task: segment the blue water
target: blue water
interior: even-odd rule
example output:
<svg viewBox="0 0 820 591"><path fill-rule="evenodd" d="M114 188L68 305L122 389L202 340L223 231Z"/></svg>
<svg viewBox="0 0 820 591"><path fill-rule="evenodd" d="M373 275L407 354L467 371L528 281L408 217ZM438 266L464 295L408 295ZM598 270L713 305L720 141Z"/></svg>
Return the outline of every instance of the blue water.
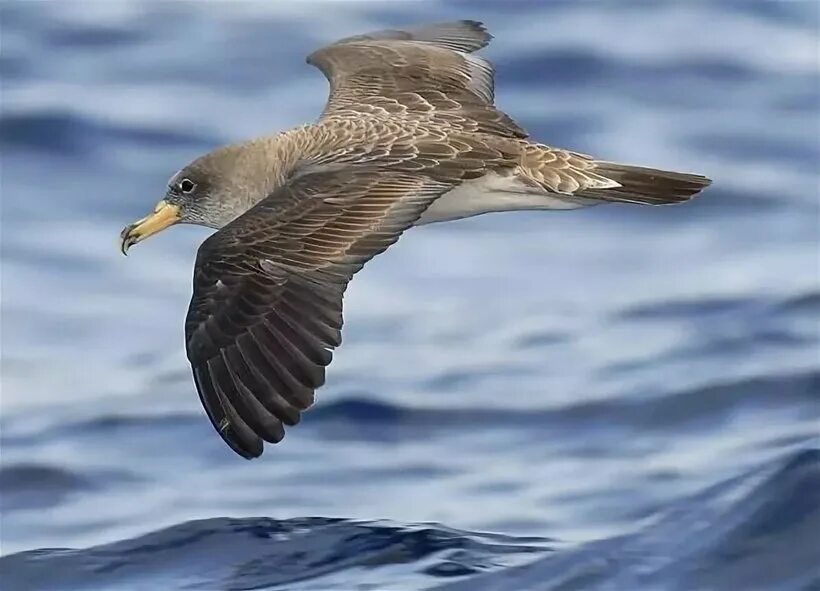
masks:
<svg viewBox="0 0 820 591"><path fill-rule="evenodd" d="M2 417L0 421L0 589L557 590L807 590L820 588L820 262L820 85L817 49L820 18L816 2L654 2L178 3L81 1L0 3L2 94ZM699 200L676 208L602 207L573 212L501 214L415 229L357 276L346 295L346 332L314 409L259 460L244 462L223 445L200 408L183 351L182 327L196 248L208 230L181 226L134 248L127 260L118 253L118 231L161 198L167 179L190 159L222 143L314 120L324 104L326 82L303 58L322 43L368 30L451 18L483 19L497 37L485 54L498 65L498 103L541 140L605 158L707 174L716 182Z"/></svg>

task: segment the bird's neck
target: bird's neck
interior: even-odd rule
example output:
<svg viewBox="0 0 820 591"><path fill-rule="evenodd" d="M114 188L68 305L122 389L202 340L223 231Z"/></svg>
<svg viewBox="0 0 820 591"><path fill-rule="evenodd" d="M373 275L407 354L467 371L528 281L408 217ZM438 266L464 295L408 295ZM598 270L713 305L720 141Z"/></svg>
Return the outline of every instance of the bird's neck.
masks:
<svg viewBox="0 0 820 591"><path fill-rule="evenodd" d="M244 153L247 157L249 182L245 185L251 188L250 176L254 179L256 191L246 191L242 206L248 209L293 179L325 169L341 154L351 150L350 134L339 134L337 129L329 125L320 123L312 125L306 125L282 132L276 135L259 138L246 143ZM261 192L258 186L260 176L263 180ZM242 177L244 173L237 171L234 177ZM365 136L362 142L367 143Z"/></svg>
<svg viewBox="0 0 820 591"><path fill-rule="evenodd" d="M254 173L258 179L259 175L258 165L261 160L263 169L263 191L248 192L247 197L250 201L246 206L251 207L275 191L286 183L304 166L305 162L312 158L315 152L316 138L310 127L306 125L282 132L276 135L263 137L250 141L246 146L251 148L250 152L263 155L259 158L255 158Z"/></svg>

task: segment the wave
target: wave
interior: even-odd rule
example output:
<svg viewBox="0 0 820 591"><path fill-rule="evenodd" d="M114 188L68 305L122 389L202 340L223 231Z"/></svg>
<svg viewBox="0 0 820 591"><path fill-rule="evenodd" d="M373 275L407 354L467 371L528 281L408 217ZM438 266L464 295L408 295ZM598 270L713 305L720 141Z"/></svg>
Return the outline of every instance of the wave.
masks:
<svg viewBox="0 0 820 591"><path fill-rule="evenodd" d="M147 148L154 146L178 146L192 148L206 148L216 143L213 137L179 129L164 129L114 123L91 119L76 113L52 110L5 113L0 120L0 147L7 149L29 149L47 153L70 155L94 153L102 146L109 146L114 143L130 143Z"/></svg>
<svg viewBox="0 0 820 591"><path fill-rule="evenodd" d="M714 420L737 409L759 406L767 408L803 406L810 413L820 399L820 372L808 370L784 375L770 375L738 379L675 391L660 391L652 398L620 396L612 399L586 400L552 408L426 407L417 407L360 396L352 396L324 402L311 409L301 429L313 428L342 434L341 427L352 426L351 433L366 438L369 432L365 428L388 429L396 438L402 429L409 428L417 437L419 428L429 432L440 430L511 425L518 430L529 428L567 430L599 423L622 427L646 429L665 429L674 424L682 426L708 416ZM195 428L202 422L199 412L167 412L162 414L105 414L41 429L34 433L17 430L13 415L0 422L4 431L0 444L12 446L25 446L37 441L85 436L110 436L113 432L122 435L128 431L168 431Z"/></svg>
<svg viewBox="0 0 820 591"><path fill-rule="evenodd" d="M48 549L25 552L0 559L10 577L3 580L14 589L55 589L129 587L137 581L145 588L172 589L181 587L206 589L221 588L235 589L286 588L323 581L334 588L348 588L354 571L357 586L371 582L375 585L400 578L412 585L425 580L468 576L512 565L548 551L548 540L466 532L435 525L405 525L316 517L277 520L265 517L238 519L224 517L187 522L137 538L82 550Z"/></svg>
<svg viewBox="0 0 820 591"><path fill-rule="evenodd" d="M820 372L808 371L789 375L754 377L662 394L652 399L631 399L624 397L579 402L551 409L459 408L413 408L387 402L364 399L347 399L318 406L310 412L310 422L315 427L353 425L356 433L366 433L360 428L368 426L381 426L390 430L395 438L397 431L406 427L428 431L512 425L517 429L536 428L542 433L544 429L564 430L581 428L593 424L617 428L666 429L675 426L684 427L700 420L718 421L740 408L801 405L810 413L820 399Z"/></svg>
<svg viewBox="0 0 820 591"><path fill-rule="evenodd" d="M778 469L761 469L721 483L680 502L631 534L574 546L541 537L519 537L463 531L436 524L400 524L319 517L278 520L264 517L240 519L218 518L186 522L136 538L79 550L47 549L27 551L0 558L4 590L50 590L135 588L156 589L437 589L442 591L493 590L545 591L550 590L696 589L765 588L781 591L811 588L820 582L814 551L820 516L820 450L812 447L783 458Z"/></svg>
<svg viewBox="0 0 820 591"><path fill-rule="evenodd" d="M438 587L442 591L465 591L472 589L499 591L514 588L520 591L575 590L595 591L650 590L672 591L746 589L766 589L784 591L816 589L820 582L820 572L816 560L816 535L820 521L820 450L815 447L800 451L784 459L777 469L764 469L723 482L677 504L647 526L633 534L586 544L530 563L463 584Z"/></svg>

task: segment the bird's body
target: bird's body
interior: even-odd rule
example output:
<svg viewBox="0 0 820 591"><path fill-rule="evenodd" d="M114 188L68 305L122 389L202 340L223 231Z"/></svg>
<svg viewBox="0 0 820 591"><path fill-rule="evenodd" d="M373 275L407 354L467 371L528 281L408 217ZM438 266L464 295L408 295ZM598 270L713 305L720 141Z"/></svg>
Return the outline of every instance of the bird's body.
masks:
<svg viewBox="0 0 820 591"><path fill-rule="evenodd" d="M194 293L186 324L187 349L202 402L219 433L236 452L251 458L262 453L262 441L277 442L284 436L283 424L295 424L324 380L324 370L341 338L343 292L355 272L412 226L499 211L577 208L610 201L657 205L686 201L709 183L705 177L611 163L533 142L522 128L493 104L493 72L489 62L471 53L489 43L490 36L479 22L461 21L406 31L384 31L342 40L310 55L307 60L325 73L332 88L326 109L316 124L218 149L196 160L172 178L168 196L149 217L123 230L123 248L179 219L220 229L200 247L194 278Z"/></svg>

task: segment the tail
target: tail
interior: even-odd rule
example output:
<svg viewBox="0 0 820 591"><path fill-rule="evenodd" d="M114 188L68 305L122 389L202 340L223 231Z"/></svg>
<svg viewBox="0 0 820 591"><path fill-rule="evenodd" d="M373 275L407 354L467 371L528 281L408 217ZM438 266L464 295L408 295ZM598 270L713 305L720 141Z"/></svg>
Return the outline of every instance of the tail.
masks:
<svg viewBox="0 0 820 591"><path fill-rule="evenodd" d="M633 203L648 205L664 205L684 202L689 200L711 184L711 180L703 176L620 164L603 161L595 161L594 173L618 183L618 187L590 189L577 192L576 196L603 201Z"/></svg>

